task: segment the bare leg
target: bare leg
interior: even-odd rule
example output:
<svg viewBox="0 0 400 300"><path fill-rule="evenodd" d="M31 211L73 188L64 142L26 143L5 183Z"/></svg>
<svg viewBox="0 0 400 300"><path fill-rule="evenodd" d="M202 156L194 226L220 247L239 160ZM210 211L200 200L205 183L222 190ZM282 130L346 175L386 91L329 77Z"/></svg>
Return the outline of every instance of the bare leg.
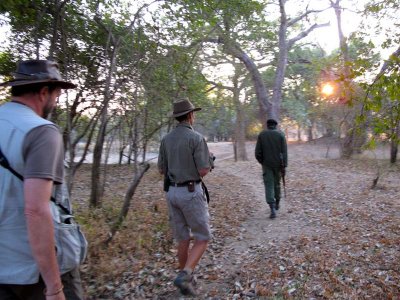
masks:
<svg viewBox="0 0 400 300"><path fill-rule="evenodd" d="M208 241L200 241L196 240L193 245L189 251L190 245L190 240L187 240L179 242L178 247L178 255L179 267L180 271L178 275L174 281L174 285L178 287L183 295L188 295L195 296L196 292L193 287L193 278L192 273L208 246Z"/></svg>
<svg viewBox="0 0 400 300"><path fill-rule="evenodd" d="M189 251L190 240L185 240L178 243L178 257L179 269L182 270L184 269L189 270L192 272L198 263L208 246L208 241L195 241L192 248Z"/></svg>
<svg viewBox="0 0 400 300"><path fill-rule="evenodd" d="M208 245L208 241L202 241L196 240L193 245L193 246L190 251L185 265L184 268L185 269L193 271L206 250Z"/></svg>
<svg viewBox="0 0 400 300"><path fill-rule="evenodd" d="M178 261L179 265L179 270L183 270L185 268L188 258L189 250L190 240L183 240L185 241L180 241L177 248Z"/></svg>

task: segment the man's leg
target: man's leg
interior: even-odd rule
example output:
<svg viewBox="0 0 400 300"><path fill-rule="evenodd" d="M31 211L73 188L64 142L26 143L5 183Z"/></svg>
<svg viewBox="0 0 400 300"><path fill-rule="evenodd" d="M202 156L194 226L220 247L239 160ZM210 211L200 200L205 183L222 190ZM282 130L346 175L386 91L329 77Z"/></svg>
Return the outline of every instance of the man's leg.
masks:
<svg viewBox="0 0 400 300"><path fill-rule="evenodd" d="M191 198L189 205L182 205L182 211L194 237L194 242L191 248L187 240L185 240L178 245L180 254L180 271L174 282L174 283L180 290L183 295L197 295L193 287L193 276L192 274L207 248L211 235L209 225L209 219L208 206L201 185L196 185L196 190L194 194L188 194Z"/></svg>
<svg viewBox="0 0 400 300"><path fill-rule="evenodd" d="M174 285L178 287L183 295L188 295L195 296L196 293L193 287L193 276L192 274L199 261L207 248L208 241L196 240L193 245L193 246L189 251L189 241L186 240L179 243L178 248L178 256L180 272L179 273L174 281Z"/></svg>
<svg viewBox="0 0 400 300"><path fill-rule="evenodd" d="M178 257L179 269L182 270L184 269L188 271L193 272L193 271L206 250L208 245L208 241L202 241L196 240L193 245L191 249L189 249L190 244L190 240L185 240L178 243Z"/></svg>
<svg viewBox="0 0 400 300"><path fill-rule="evenodd" d="M278 210L279 210L279 206L281 198L281 184L280 186L281 176L280 171L279 169L275 169L274 172L274 189L275 205L275 209Z"/></svg>
<svg viewBox="0 0 400 300"><path fill-rule="evenodd" d="M190 240L183 240L185 241L180 241L178 244L177 253L179 266L179 270L183 270L185 268L188 258L189 252Z"/></svg>
<svg viewBox="0 0 400 300"><path fill-rule="evenodd" d="M199 261L203 255L206 250L208 245L208 241L206 241L196 240L192 248L189 252L189 253L184 269L193 272Z"/></svg>
<svg viewBox="0 0 400 300"><path fill-rule="evenodd" d="M276 217L275 208L275 198L274 181L274 177L273 170L269 168L264 168L263 179L265 188L265 192L266 200L271 210L270 217L272 219Z"/></svg>

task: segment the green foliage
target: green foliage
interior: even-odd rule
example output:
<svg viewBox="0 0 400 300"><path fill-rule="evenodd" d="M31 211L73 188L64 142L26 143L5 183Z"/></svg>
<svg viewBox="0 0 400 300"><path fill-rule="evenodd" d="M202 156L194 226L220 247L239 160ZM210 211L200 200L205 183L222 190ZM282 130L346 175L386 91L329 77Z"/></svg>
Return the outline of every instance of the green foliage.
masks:
<svg viewBox="0 0 400 300"><path fill-rule="evenodd" d="M318 82L319 84L321 70L325 67L326 60L325 53L320 49L314 49L303 47L294 47L290 53L289 51L286 85L285 84L282 107L283 118L295 121L299 126L304 127L311 125L312 121L322 117L317 115L314 109L314 105L318 100Z"/></svg>
<svg viewBox="0 0 400 300"><path fill-rule="evenodd" d="M364 110L361 119L369 121L373 135L368 146L374 148L376 140L387 139L399 143L399 138L398 134L400 123L400 106L399 69L400 63L398 50L386 60L383 68L377 63L379 56L369 55L372 62L363 64L358 61L358 66L362 66L357 69L357 74L362 75L367 74L372 70L376 72L380 70L377 76L373 81L366 79L361 85L366 92L366 96L363 100L363 104ZM395 48L399 49L400 33L397 26L392 25L398 21L398 10L400 6L399 1L393 0L376 1L372 0L366 6L364 14L365 17L372 17L376 20L387 20L379 23L379 29L381 33L387 33L385 40L380 44L383 49ZM364 52L368 58L368 52L373 53L376 46L369 42L368 47L364 47ZM357 36L365 37L366 33L360 32ZM365 31L369 30L368 23L365 27Z"/></svg>
<svg viewBox="0 0 400 300"><path fill-rule="evenodd" d="M0 52L0 75L7 77L10 76L11 72L15 71L16 62L15 59L9 51L5 51L7 52Z"/></svg>

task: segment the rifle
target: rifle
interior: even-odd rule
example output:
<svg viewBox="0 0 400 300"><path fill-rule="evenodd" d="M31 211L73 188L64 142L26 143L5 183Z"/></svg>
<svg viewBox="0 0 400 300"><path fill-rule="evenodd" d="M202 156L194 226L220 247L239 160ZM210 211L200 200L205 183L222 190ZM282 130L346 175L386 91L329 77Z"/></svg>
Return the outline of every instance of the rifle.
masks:
<svg viewBox="0 0 400 300"><path fill-rule="evenodd" d="M280 153L280 168L282 180L283 185L284 189L284 194L286 200L286 185L285 178L286 172L284 162L283 155L284 154Z"/></svg>

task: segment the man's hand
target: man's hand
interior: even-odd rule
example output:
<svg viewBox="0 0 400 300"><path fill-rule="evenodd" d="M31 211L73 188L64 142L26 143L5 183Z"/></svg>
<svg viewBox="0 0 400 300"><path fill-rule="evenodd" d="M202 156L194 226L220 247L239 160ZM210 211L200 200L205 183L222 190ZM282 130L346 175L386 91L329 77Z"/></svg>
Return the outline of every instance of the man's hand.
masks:
<svg viewBox="0 0 400 300"><path fill-rule="evenodd" d="M53 182L47 179L31 178L26 178L24 182L25 212L29 242L31 247L33 256L35 259L44 282L49 293L45 293L51 295L59 290L61 291L50 299L63 299L58 294L63 294L61 289L62 285L56 256L53 220L49 204Z"/></svg>
<svg viewBox="0 0 400 300"><path fill-rule="evenodd" d="M216 158L212 152L210 152L209 161L210 159L210 166L211 164L210 172L213 168L214 170L214 162Z"/></svg>

